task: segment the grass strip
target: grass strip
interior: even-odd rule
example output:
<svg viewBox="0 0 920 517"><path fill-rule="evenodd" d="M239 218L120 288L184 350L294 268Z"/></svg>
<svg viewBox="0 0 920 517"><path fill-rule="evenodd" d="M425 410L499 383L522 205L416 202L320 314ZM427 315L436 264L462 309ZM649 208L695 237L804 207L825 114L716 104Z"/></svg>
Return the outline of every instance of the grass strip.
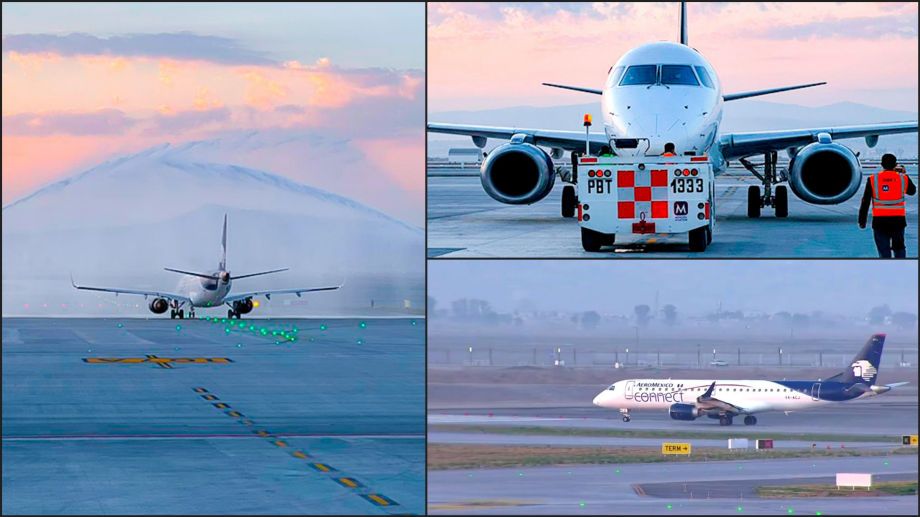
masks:
<svg viewBox="0 0 920 517"><path fill-rule="evenodd" d="M898 496L916 496L918 492L918 481L895 481L893 482L881 482L874 485L870 490L845 488L838 489L835 485L817 484L778 486L762 486L757 488L757 495L763 498L825 497L851 497Z"/></svg>
<svg viewBox="0 0 920 517"><path fill-rule="evenodd" d="M888 450L844 449L820 450L783 449L761 450L731 450L713 447L694 447L690 456L674 455L663 455L658 447L575 447L495 445L445 444L428 443L427 461L429 470L532 467L589 464L661 463L796 458L811 457L817 459L833 457L847 457L901 455L917 455L917 448L900 448Z"/></svg>

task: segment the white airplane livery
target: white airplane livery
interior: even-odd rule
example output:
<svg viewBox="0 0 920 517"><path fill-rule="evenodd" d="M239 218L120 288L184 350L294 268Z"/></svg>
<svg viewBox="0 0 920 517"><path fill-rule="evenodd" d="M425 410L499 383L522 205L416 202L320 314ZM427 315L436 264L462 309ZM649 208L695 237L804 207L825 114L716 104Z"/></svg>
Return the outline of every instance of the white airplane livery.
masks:
<svg viewBox="0 0 920 517"><path fill-rule="evenodd" d="M757 419L753 414L769 411L801 411L828 404L876 396L908 383L904 382L882 385L876 383L885 337L884 333L872 336L852 361L849 368L826 379L798 381L683 379L629 379L616 382L595 397L593 403L601 408L619 409L625 422L630 422L630 410L668 410L671 419L689 421L704 416L719 420L721 425L731 425L734 417L744 415L744 425L756 425Z"/></svg>
<svg viewBox="0 0 920 517"><path fill-rule="evenodd" d="M255 305L252 298L263 296L270 300L271 296L277 294L293 294L299 297L304 293L311 292L336 290L342 286L253 291L234 294L230 293L233 280L281 272L289 268L285 268L241 275L232 275L227 268L226 254L227 244L227 217L225 213L221 243L221 258L216 271L203 273L168 268L164 270L182 274L176 293L116 288L81 286L72 281L73 287L83 290L110 292L117 294L125 294L142 295L146 298L153 297L148 306L151 312L161 314L169 310L171 319L186 317L184 306L189 308L188 317L195 318L195 308L208 308L228 305L228 317L240 319L242 314L246 314L252 311Z"/></svg>
<svg viewBox="0 0 920 517"><path fill-rule="evenodd" d="M571 151L573 163L578 153L611 154L618 156L661 155L670 142L678 155L707 156L717 174L726 170L729 160L737 160L761 181L762 186L750 186L748 193L748 216L759 217L762 207L771 206L778 217L788 216L788 196L786 182L797 197L809 203L827 205L844 203L859 191L862 174L857 154L835 140L862 137L871 148L876 145L880 135L918 131L918 121L757 132L719 133L725 102L827 84L823 82L736 93L723 93L719 75L703 55L688 45L686 2L681 2L680 43L660 42L642 45L624 54L610 69L603 90L548 83L543 85L601 95L604 133L508 127L497 127L435 123L427 124L430 132L471 136L475 145L483 149L489 137L511 141L492 150L481 166L481 179L484 190L495 200L509 204L532 204L546 197L552 189L556 175L553 160L563 159L565 151ZM777 170L777 151L785 151L790 159L788 169ZM761 170L747 159L763 154L764 162ZM563 208L563 216L572 213Z"/></svg>

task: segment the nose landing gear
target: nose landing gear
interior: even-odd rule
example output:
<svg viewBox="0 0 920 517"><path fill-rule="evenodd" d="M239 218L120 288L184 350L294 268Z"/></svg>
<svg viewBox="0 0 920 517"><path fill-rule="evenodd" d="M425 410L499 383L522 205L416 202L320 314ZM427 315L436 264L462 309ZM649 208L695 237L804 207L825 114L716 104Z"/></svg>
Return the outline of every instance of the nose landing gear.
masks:
<svg viewBox="0 0 920 517"><path fill-rule="evenodd" d="M630 422L631 418L627 409L621 409L620 411L622 415L622 420L627 423Z"/></svg>
<svg viewBox="0 0 920 517"><path fill-rule="evenodd" d="M788 217L788 188L784 185L775 186L775 194L773 190L774 184L786 181L785 171L778 173L776 168L777 158L777 151L771 151L764 154L763 175L757 171L755 165L743 158L739 160L745 168L761 181L763 188L763 192L761 196L761 187L754 185L748 187L747 202L747 214L749 218L759 218L763 207L772 206L776 217L783 218Z"/></svg>

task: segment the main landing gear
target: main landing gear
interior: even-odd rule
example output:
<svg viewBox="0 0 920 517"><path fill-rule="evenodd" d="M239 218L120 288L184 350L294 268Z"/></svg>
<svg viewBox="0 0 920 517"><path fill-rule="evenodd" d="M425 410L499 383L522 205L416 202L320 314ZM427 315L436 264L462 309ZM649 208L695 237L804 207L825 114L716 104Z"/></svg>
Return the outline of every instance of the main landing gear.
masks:
<svg viewBox="0 0 920 517"><path fill-rule="evenodd" d="M185 314L183 309L171 309L170 311L170 315L171 319L184 319ZM190 317L194 317L192 316L190 315Z"/></svg>
<svg viewBox="0 0 920 517"><path fill-rule="evenodd" d="M241 313L236 311L232 309L228 309L228 311L227 315L228 319L233 319L234 317L237 319L241 319Z"/></svg>
<svg viewBox="0 0 920 517"><path fill-rule="evenodd" d="M719 416L719 422L721 426L728 426L732 425L733 421L733 416L730 414L723 414Z"/></svg>
<svg viewBox="0 0 920 517"><path fill-rule="evenodd" d="M778 173L776 168L777 158L777 151L770 151L764 154L763 174L757 171L755 165L743 158L739 160L743 166L762 182L763 188L763 194L761 194L761 187L753 185L748 187L747 200L747 215L751 218L759 218L763 207L772 206L776 217L783 218L788 217L788 188L784 185L777 185L774 192L773 184L786 181L785 171Z"/></svg>
<svg viewBox="0 0 920 517"><path fill-rule="evenodd" d="M752 415L745 416L744 423L746 425L756 425L757 421L756 417Z"/></svg>

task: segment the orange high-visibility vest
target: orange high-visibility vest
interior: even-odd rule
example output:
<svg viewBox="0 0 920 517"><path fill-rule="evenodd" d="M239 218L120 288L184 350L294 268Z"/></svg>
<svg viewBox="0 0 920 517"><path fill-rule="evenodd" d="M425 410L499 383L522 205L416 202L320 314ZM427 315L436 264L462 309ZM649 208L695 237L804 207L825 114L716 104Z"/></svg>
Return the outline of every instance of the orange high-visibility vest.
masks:
<svg viewBox="0 0 920 517"><path fill-rule="evenodd" d="M667 152L666 152L661 155L664 157L672 157L677 155L675 153Z"/></svg>
<svg viewBox="0 0 920 517"><path fill-rule="evenodd" d="M870 176L869 180L872 193L872 216L877 217L906 216L906 204L905 193L907 189L908 179L906 175L892 170L883 170Z"/></svg>

